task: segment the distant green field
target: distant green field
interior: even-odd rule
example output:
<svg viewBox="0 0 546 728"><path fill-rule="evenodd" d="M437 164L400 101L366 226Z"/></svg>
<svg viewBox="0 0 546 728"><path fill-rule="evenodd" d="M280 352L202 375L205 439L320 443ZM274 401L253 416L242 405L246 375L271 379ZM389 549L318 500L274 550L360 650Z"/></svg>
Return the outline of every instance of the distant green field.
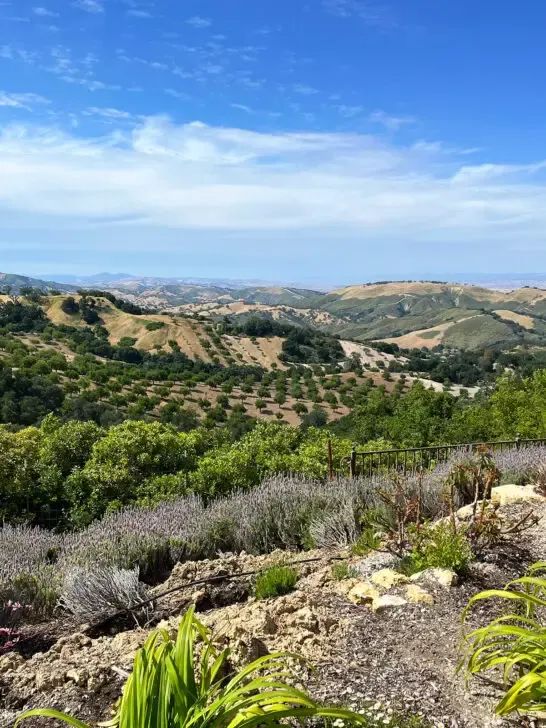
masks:
<svg viewBox="0 0 546 728"><path fill-rule="evenodd" d="M503 342L508 341L516 343L519 337L514 332L510 326L491 317L492 316L486 315L476 316L456 324L455 324L446 331L443 339L443 343L448 346L464 349L474 349L489 346Z"/></svg>

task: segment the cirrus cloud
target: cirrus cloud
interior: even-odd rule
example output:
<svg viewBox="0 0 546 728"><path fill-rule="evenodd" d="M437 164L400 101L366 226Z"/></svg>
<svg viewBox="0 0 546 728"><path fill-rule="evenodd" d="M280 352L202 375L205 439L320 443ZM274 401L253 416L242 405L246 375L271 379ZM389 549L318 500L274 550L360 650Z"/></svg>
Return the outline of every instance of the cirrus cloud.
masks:
<svg viewBox="0 0 546 728"><path fill-rule="evenodd" d="M331 133L263 133L235 128L213 127L197 122L177 126L166 117L150 117L128 130L124 126L101 138L80 138L56 129L17 124L3 127L0 135L0 231L4 240L8 239L7 229L23 229L86 231L111 248L129 252L140 227L154 238L154 247L182 245L171 242L173 231L185 231L190 246L191 235L206 231L217 234L266 234L277 239L275 255L282 254L285 238L287 255L294 244L284 237L297 231L299 236L329 235L342 255L344 241L359 241L361 255L364 246L389 245L428 241L434 250L473 240L477 247L523 240L540 245L546 220L546 182L543 176L544 161L529 165L468 165L456 154L399 146L374 135Z"/></svg>

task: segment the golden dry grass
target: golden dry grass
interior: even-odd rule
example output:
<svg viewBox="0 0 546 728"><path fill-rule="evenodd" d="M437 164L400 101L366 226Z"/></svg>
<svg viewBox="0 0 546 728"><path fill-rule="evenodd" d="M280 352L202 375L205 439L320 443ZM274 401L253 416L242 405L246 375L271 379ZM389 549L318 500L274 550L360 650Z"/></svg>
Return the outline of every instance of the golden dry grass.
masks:
<svg viewBox="0 0 546 728"><path fill-rule="evenodd" d="M420 348L424 348L431 349L438 345L442 340L445 332L457 322L451 321L426 329L418 330L401 336L382 339L380 341L387 343L393 343L405 349ZM461 318L459 321L466 320Z"/></svg>
<svg viewBox="0 0 546 728"><path fill-rule="evenodd" d="M503 309L499 309L494 312L505 320L514 322L529 330L533 329L535 325L534 319L530 316Z"/></svg>
<svg viewBox="0 0 546 728"><path fill-rule="evenodd" d="M146 315L138 316L121 311L113 306L110 302L104 299L99 299L99 314L105 327L109 331L109 342L116 345L124 337L136 339L135 347L140 350L147 351L153 351L157 346L170 351L169 341L176 341L182 352L189 357L194 359L198 357L207 362L212 361L212 353L207 352L200 342L199 338L208 339L202 324L190 322L186 319L162 315ZM47 316L53 323L84 327L85 323L77 316L70 316L63 312L61 307L64 298L56 297L49 299L46 309ZM161 328L150 332L146 327L146 322L157 321L166 324Z"/></svg>

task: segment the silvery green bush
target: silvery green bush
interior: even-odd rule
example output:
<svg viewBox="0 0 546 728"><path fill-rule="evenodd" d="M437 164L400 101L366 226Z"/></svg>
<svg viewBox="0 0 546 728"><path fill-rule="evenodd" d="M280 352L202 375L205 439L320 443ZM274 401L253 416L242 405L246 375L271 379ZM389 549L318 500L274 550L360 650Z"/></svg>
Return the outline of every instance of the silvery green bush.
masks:
<svg viewBox="0 0 546 728"><path fill-rule="evenodd" d="M393 488L393 479L383 472L368 478L339 478L333 481L312 480L303 476L271 476L254 489L237 491L206 504L196 495L165 501L151 508L133 507L109 514L82 531L61 535L28 526L0 526L0 619L2 605L10 599L32 607L35 615L45 614L55 603L77 569L111 575L117 570L135 571L136 579L151 584L163 580L175 562L213 557L220 552L266 553L276 549L303 549L315 546L343 546L358 537L362 514L371 509L380 513L383 520L393 520L393 515L381 494ZM403 488L410 497L416 497L420 487L423 518L433 519L446 513L446 478L452 468L468 459L469 452L456 452L449 461L438 465L433 471L403 479ZM546 481L546 447L523 447L494 453L497 466L519 482L531 479Z"/></svg>
<svg viewBox="0 0 546 728"><path fill-rule="evenodd" d="M62 538L55 534L36 527L21 525L14 526L6 524L0 528L0 627L7 621L7 614L13 612L8 606L10 602L20 604L22 609L17 611L19 617L38 619L50 612L54 606L58 591L58 576L53 565L58 553L62 550Z"/></svg>
<svg viewBox="0 0 546 728"><path fill-rule="evenodd" d="M135 605L149 596L145 587L139 580L139 571L138 567L128 570L101 564L96 564L89 568L75 567L70 568L64 575L62 591L59 605L75 616L85 619L91 619L103 614L109 614Z"/></svg>
<svg viewBox="0 0 546 728"><path fill-rule="evenodd" d="M519 449L513 448L495 452L494 457L496 465L502 473L502 484L510 483L521 484L536 483L540 478L541 472L546 464L546 446L542 445L522 445Z"/></svg>

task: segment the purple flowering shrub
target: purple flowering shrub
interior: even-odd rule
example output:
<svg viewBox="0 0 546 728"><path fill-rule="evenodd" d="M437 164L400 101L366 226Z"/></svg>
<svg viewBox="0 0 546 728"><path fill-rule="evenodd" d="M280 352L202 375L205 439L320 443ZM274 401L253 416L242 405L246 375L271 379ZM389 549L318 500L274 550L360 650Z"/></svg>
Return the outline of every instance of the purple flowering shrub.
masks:
<svg viewBox="0 0 546 728"><path fill-rule="evenodd" d="M546 466L546 446L535 445L531 446L522 445L519 449L513 448L502 451L498 451L494 453L495 463L502 473L502 484L511 483L524 485L531 483L539 483Z"/></svg>
<svg viewBox="0 0 546 728"><path fill-rule="evenodd" d="M62 548L62 537L39 528L22 525L16 526L4 525L0 530L0 627L9 626L8 621L16 615L20 619L38 618L50 614L55 605L57 597L58 579L53 563ZM24 605L20 608L13 610L14 604Z"/></svg>
<svg viewBox="0 0 546 728"><path fill-rule="evenodd" d="M25 605L18 617L37 618L50 614L56 605L71 573L73 590L89 595L93 590L93 583L112 584L119 591L118 570L130 571L139 578L131 577L130 590L139 590L138 581L152 584L162 581L176 562L214 557L220 552L268 553L276 549L304 549L312 547L345 545L359 538L364 514L371 510L380 514L383 523L396 518L381 494L393 487L389 474L381 472L369 478L340 478L332 482L308 479L303 476L271 476L253 489L236 491L206 504L196 495L166 501L152 507L132 507L107 515L82 531L61 535L28 526L0 526L0 627L8 628L8 603ZM409 499L421 494L421 518L433 519L447 513L446 478L454 466L468 460L469 453L457 452L451 459L423 475L404 478L404 488ZM546 488L546 447L522 447L518 450L495 451L494 458L498 468L505 472L504 482L542 482ZM456 507L464 504L465 494L457 493Z"/></svg>

